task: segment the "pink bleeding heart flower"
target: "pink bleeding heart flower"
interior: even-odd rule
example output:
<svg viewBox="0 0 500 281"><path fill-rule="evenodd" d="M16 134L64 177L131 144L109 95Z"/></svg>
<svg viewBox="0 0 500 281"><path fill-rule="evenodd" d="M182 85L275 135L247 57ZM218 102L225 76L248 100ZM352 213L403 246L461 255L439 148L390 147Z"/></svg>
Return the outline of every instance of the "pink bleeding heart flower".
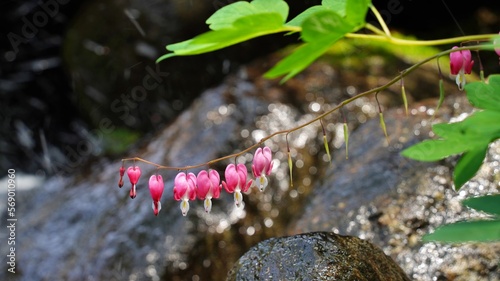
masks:
<svg viewBox="0 0 500 281"><path fill-rule="evenodd" d="M127 174L132 185L130 192L130 196L133 200L136 196L136 185L138 181L141 174L141 171L139 167L137 166L132 166L127 169Z"/></svg>
<svg viewBox="0 0 500 281"><path fill-rule="evenodd" d="M465 79L465 74L469 74L471 73L474 62L471 58L471 54L470 50L463 50L450 53L450 71L452 75L457 75L456 82L460 90L463 90L466 82ZM459 47L455 46L451 49L456 49Z"/></svg>
<svg viewBox="0 0 500 281"><path fill-rule="evenodd" d="M156 217L161 209L161 205L160 200L162 196L164 189L164 183L161 175L152 175L149 180L149 188L151 196L153 201L152 203L152 207L154 211Z"/></svg>
<svg viewBox="0 0 500 281"><path fill-rule="evenodd" d="M263 148L258 148L254 155L252 167L253 174L256 179L258 188L262 191L266 188L268 184L268 180L266 176L269 176L271 172L273 166L271 149L268 146Z"/></svg>
<svg viewBox="0 0 500 281"><path fill-rule="evenodd" d="M222 184L228 193L234 193L234 197L235 203L237 207L241 206L242 200L242 196L241 192L247 192L252 182L252 180L247 181L247 170L244 164L238 164L237 166L233 164L229 164L226 168L225 173L225 181L222 182Z"/></svg>
<svg viewBox="0 0 500 281"><path fill-rule="evenodd" d="M174 199L178 201L182 201L180 206L183 216L186 216L189 209L189 200L196 200L196 176L192 173L187 174L181 171L176 177L174 181L174 190L173 188L174 195Z"/></svg>
<svg viewBox="0 0 500 281"><path fill-rule="evenodd" d="M124 183L123 181L123 177L125 172L125 169L122 165L119 170L119 175L120 175L119 179L119 183L118 184L119 188L123 187Z"/></svg>
<svg viewBox="0 0 500 281"><path fill-rule="evenodd" d="M208 172L203 170L198 173L197 178L197 194L199 199L204 200L204 207L206 212L209 213L211 210L212 205L211 198L219 198L221 188L220 181L220 177L217 171L211 170Z"/></svg>

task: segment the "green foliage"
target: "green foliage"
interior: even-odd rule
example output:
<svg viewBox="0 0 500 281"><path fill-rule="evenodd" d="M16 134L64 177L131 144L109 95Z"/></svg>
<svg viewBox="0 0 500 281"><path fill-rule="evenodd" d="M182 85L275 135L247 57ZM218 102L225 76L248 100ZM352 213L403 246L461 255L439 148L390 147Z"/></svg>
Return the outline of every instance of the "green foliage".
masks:
<svg viewBox="0 0 500 281"><path fill-rule="evenodd" d="M274 78L282 75L286 75L282 82L287 80L303 70L324 53L328 50L328 48L347 33L353 31L353 27L343 18L334 11L326 10L317 12L303 21L301 35L302 39L306 42L299 47L291 54L282 60L264 75L266 78Z"/></svg>
<svg viewBox="0 0 500 281"><path fill-rule="evenodd" d="M282 0L255 0L250 3L242 1L233 3L222 8L215 12L206 22L211 30L186 41L168 45L166 48L174 53L169 53L160 57L157 61L158 62L173 56L194 55L215 51L259 36L288 31L284 24L288 15L288 5Z"/></svg>
<svg viewBox="0 0 500 281"><path fill-rule="evenodd" d="M462 204L470 208L471 208L500 217L500 194L495 194L497 195L491 195L473 198L470 198L463 201Z"/></svg>
<svg viewBox="0 0 500 281"><path fill-rule="evenodd" d="M467 221L450 224L440 227L434 232L423 237L423 241L428 242L432 241L437 242L458 243L463 242L473 242L471 241L481 242L500 241L500 220L479 220L477 221Z"/></svg>
<svg viewBox="0 0 500 281"><path fill-rule="evenodd" d="M455 167L453 177L455 189L458 190L477 173L482 164L487 152L490 143L500 138L500 75L490 75L488 83L476 82L466 85L467 98L475 106L484 110L476 112L460 122L447 124L437 124L433 126L433 132L441 138L434 140L427 140L408 148L402 152L404 156L422 161L435 161L456 154L462 154ZM454 243L474 241L478 242L500 241L500 195L488 195L463 201L462 204L473 209L491 214L495 219L458 222L442 226L438 228L431 234L424 236L423 241Z"/></svg>
<svg viewBox="0 0 500 281"><path fill-rule="evenodd" d="M434 232L423 237L423 241L427 242L431 241L440 242L455 243L475 241L479 242L500 241L500 195L489 195L481 197L471 198L463 201L462 204L468 207L491 214L494 219L458 222L440 227Z"/></svg>
<svg viewBox="0 0 500 281"><path fill-rule="evenodd" d="M491 75L489 78L489 83L481 82L476 82L468 84L465 88L469 101L475 106L484 110L476 112L460 122L448 124L437 124L433 126L433 132L441 138L434 140L427 140L408 148L402 152L402 155L420 161L434 161L442 159L455 154L462 154L462 155L456 166L453 177L456 191L458 190L469 180L474 176L480 167L486 154L489 144L500 137L500 94L500 75Z"/></svg>
<svg viewBox="0 0 500 281"><path fill-rule="evenodd" d="M366 13L371 4L371 0L323 0L322 5L314 6L306 10L290 21L286 23L289 7L283 0L255 0L251 2L240 1L230 4L216 11L206 22L211 30L186 41L167 45L166 49L172 52L160 57L157 62L174 56L195 55L214 51L261 36L277 33L286 32L290 33L301 32L301 38L305 43L264 75L270 78L285 75L283 82L300 72L325 52L333 44L348 33L357 31L364 26Z"/></svg>
<svg viewBox="0 0 500 281"><path fill-rule="evenodd" d="M242 1L231 4L217 11L210 17L206 21L206 22L211 30L219 30L228 28L232 28L234 23L239 19L247 16L254 15L271 13L280 15L282 24L287 18L289 9L287 4L283 1L256 0L250 3Z"/></svg>
<svg viewBox="0 0 500 281"><path fill-rule="evenodd" d="M302 29L301 38L306 42L300 46L291 54L281 61L264 75L266 78L274 78L285 74L282 82L284 82L303 70L324 53L336 42L348 33L358 31L365 23L365 17L371 1L348 1L323 0L321 6L313 6L297 16L288 23L290 25L299 25Z"/></svg>
<svg viewBox="0 0 500 281"><path fill-rule="evenodd" d="M491 75L488 80L489 82L488 84L484 83L472 83L468 84L465 88L467 93L467 97L473 106L482 109L489 109L495 111L500 111L500 75Z"/></svg>

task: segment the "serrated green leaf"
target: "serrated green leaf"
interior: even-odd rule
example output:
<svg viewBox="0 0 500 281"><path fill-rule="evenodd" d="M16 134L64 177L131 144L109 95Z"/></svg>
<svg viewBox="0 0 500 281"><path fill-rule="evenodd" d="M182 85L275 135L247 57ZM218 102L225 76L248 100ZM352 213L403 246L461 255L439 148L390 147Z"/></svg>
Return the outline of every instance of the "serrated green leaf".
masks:
<svg viewBox="0 0 500 281"><path fill-rule="evenodd" d="M442 123L433 125L432 129L434 133L441 137L449 139L454 138L466 140L470 138L482 138L488 142L500 137L500 111L485 110L476 112L462 121L460 122L445 124L447 123Z"/></svg>
<svg viewBox="0 0 500 281"><path fill-rule="evenodd" d="M304 41L307 42L319 41L319 38L322 38L326 36L333 37L342 36L349 32L353 30L353 26L346 22L346 20L344 19L334 11L325 10L325 11L316 12L314 15L308 18L303 22L301 36Z"/></svg>
<svg viewBox="0 0 500 281"><path fill-rule="evenodd" d="M288 15L289 8L286 2L282 0L255 0L251 2L239 1L225 6L218 10L206 20L206 22L212 30L218 30L232 27L237 20L243 17L255 14L270 13L276 13L280 14L283 22L285 22Z"/></svg>
<svg viewBox="0 0 500 281"><path fill-rule="evenodd" d="M488 84L495 89L496 89L497 94L500 90L500 74L493 74L488 77Z"/></svg>
<svg viewBox="0 0 500 281"><path fill-rule="evenodd" d="M454 139L450 140L447 139L443 140L426 140L422 142L412 146L402 151L401 154L406 157L416 160L421 161L435 161L440 160L449 156L462 153L471 149L471 147L477 146L484 143L484 141L480 139L471 139L470 142L466 142Z"/></svg>
<svg viewBox="0 0 500 281"><path fill-rule="evenodd" d="M310 7L304 11L288 22L287 21L286 25L291 26L301 26L304 20L311 16L313 14L317 12L326 10L327 8L323 6L317 5L315 6Z"/></svg>
<svg viewBox="0 0 500 281"><path fill-rule="evenodd" d="M255 6L259 12L263 13L267 13L271 12L274 13L278 13L281 15L283 24L287 19L289 11L289 9L288 5L285 1L281 0L255 0L250 3Z"/></svg>
<svg viewBox="0 0 500 281"><path fill-rule="evenodd" d="M346 0L323 0L321 5L325 7L334 11L342 17L344 17L346 14Z"/></svg>
<svg viewBox="0 0 500 281"><path fill-rule="evenodd" d="M486 110L476 112L462 121L464 128L465 132L464 134L468 136L480 136L491 141L499 137L500 137L500 111Z"/></svg>
<svg viewBox="0 0 500 281"><path fill-rule="evenodd" d="M462 204L470 208L490 214L500 216L500 194L497 194L493 195L487 195L479 197L471 198L462 201Z"/></svg>
<svg viewBox="0 0 500 281"><path fill-rule="evenodd" d="M258 12L254 5L252 5L248 2L243 1L239 1L223 7L210 16L206 21L206 24L208 24L210 29L215 30L223 29L232 27L232 24L239 18L257 13Z"/></svg>
<svg viewBox="0 0 500 281"><path fill-rule="evenodd" d="M488 147L488 143L485 143L484 147L475 148L464 153L459 160L456 165L453 174L453 178L456 192L469 180L475 175L481 166L486 155Z"/></svg>
<svg viewBox="0 0 500 281"><path fill-rule="evenodd" d="M465 132L465 127L463 123L461 122L457 122L455 123L441 123L432 125L432 131L437 135L443 138L449 139L454 138L462 138Z"/></svg>
<svg viewBox="0 0 500 281"><path fill-rule="evenodd" d="M352 31L353 27L346 23L346 21L333 11L326 10L317 12L312 16L308 17L302 24L302 39L307 42L298 48L292 53L277 64L270 70L263 75L268 78L274 78L283 75L285 75L281 82L284 82L292 77L304 69L325 52L333 44L347 33Z"/></svg>
<svg viewBox="0 0 500 281"><path fill-rule="evenodd" d="M264 74L264 77L269 78L275 78L282 75L287 74L281 81L283 83L300 72L308 66L315 60L323 54L329 47L332 44L342 36L338 36L338 38L331 38L329 37L322 40L303 44L298 48L290 55L286 57L275 65L274 67Z"/></svg>
<svg viewBox="0 0 500 281"><path fill-rule="evenodd" d="M496 111L500 111L500 75L491 75L489 78L490 84L483 82L474 82L470 83L465 86L467 97L473 106L483 109L488 109Z"/></svg>
<svg viewBox="0 0 500 281"><path fill-rule="evenodd" d="M422 241L427 242L433 241L438 242L456 243L476 241L479 242L483 242L500 241L500 220L483 220L481 221L473 221L461 222L445 225L438 228L432 233L424 236Z"/></svg>
<svg viewBox="0 0 500 281"><path fill-rule="evenodd" d="M357 27L361 27L365 22L365 18L369 7L371 3L371 0L347 0L346 4L345 5L345 16L347 21L352 25Z"/></svg>
<svg viewBox="0 0 500 281"><path fill-rule="evenodd" d="M310 16L315 13L321 11L329 10L337 13L340 17L344 18L345 17L350 24L354 26L360 27L364 24L367 11L372 0L352 0L348 1L344 0L323 0L322 5L318 5L310 7L298 15L293 19L288 22L287 25L292 26L301 26L303 21Z"/></svg>
<svg viewBox="0 0 500 281"><path fill-rule="evenodd" d="M265 13L261 14L255 14L239 18L233 23L233 27L214 31L210 31L197 36L192 39L166 46L168 50L173 51L175 55L194 55L209 52L223 48L260 36L275 33L286 31L284 28L282 19L280 15L276 13ZM161 57L165 58L166 56Z"/></svg>

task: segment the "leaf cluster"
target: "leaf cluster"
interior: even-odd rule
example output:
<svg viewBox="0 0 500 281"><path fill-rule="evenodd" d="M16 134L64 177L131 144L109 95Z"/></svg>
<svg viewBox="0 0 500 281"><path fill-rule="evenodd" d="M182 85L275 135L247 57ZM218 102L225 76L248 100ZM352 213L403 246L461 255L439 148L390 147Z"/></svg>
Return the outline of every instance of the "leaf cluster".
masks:
<svg viewBox="0 0 500 281"><path fill-rule="evenodd" d="M479 242L500 241L500 195L496 194L467 199L461 203L465 206L488 214L493 217L489 219L459 222L442 226L436 229L433 233L425 235L423 239L424 242L435 241L451 243L457 243L474 241Z"/></svg>
<svg viewBox="0 0 500 281"><path fill-rule="evenodd" d="M214 51L261 36L285 32L289 34L299 32L303 43L291 54L276 65L264 75L268 78L274 78L284 75L283 83L304 69L325 52L334 43L348 33L354 32L365 26L365 17L372 0L323 0L321 4L309 8L287 22L289 9L288 4L283 0L255 0L251 2L240 1L230 4L216 11L206 22L209 26L210 30L191 39L181 42L167 45L166 49L171 52L160 57L157 62L174 56L195 55Z"/></svg>
<svg viewBox="0 0 500 281"><path fill-rule="evenodd" d="M481 81L470 83L465 88L468 99L472 105L481 110L474 113L460 122L435 124L431 129L440 139L427 140L408 148L402 152L402 155L420 161L436 161L453 155L462 154L456 165L453 176L454 185L457 191L469 180L475 175L482 164L490 143L500 138L500 75L490 75L488 83Z"/></svg>
<svg viewBox="0 0 500 281"><path fill-rule="evenodd" d="M408 148L402 152L403 156L422 161L436 161L455 154L462 154L455 167L453 177L455 189L458 190L477 173L483 162L490 143L500 138L500 75L491 75L487 83L483 81L469 83L465 88L469 102L480 110L469 116L460 122L435 124L432 129L439 139L427 140ZM468 199L462 202L463 205L492 215L494 219L459 222L442 226L432 233L425 236L423 241L457 242L480 241L500 241L500 195L488 195L480 197Z"/></svg>

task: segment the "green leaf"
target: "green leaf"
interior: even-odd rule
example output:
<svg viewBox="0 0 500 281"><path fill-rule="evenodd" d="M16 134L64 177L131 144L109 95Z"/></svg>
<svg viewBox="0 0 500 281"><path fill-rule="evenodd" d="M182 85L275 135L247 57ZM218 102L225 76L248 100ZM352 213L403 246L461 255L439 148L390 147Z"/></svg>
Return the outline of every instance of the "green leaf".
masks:
<svg viewBox="0 0 500 281"><path fill-rule="evenodd" d="M462 122L457 122L455 123L441 123L432 125L432 131L437 135L443 138L456 138L463 137L465 130L465 129Z"/></svg>
<svg viewBox="0 0 500 281"><path fill-rule="evenodd" d="M290 55L285 58L268 71L264 76L268 78L274 78L286 74L281 82L284 82L298 73L311 64L311 63L328 50L329 47L341 38L347 33L352 31L354 28L335 12L328 10L317 12L303 21L302 26L302 39L307 42L299 47Z"/></svg>
<svg viewBox="0 0 500 281"><path fill-rule="evenodd" d="M500 111L485 110L483 111L476 112L462 121L463 125L464 134L468 136L481 136L486 139L486 137L490 141L500 137Z"/></svg>
<svg viewBox="0 0 500 281"><path fill-rule="evenodd" d="M495 89L496 89L496 92L499 92L500 90L500 74L493 74L495 75L490 75L488 78L488 84Z"/></svg>
<svg viewBox="0 0 500 281"><path fill-rule="evenodd" d="M156 60L158 62L171 57L181 55L195 55L213 51L227 47L260 36L287 31L291 30L284 25L288 14L289 7L284 0L255 0L251 2L240 1L226 6L217 11L206 21L212 30L185 41L167 45L166 49L174 53L165 54Z"/></svg>
<svg viewBox="0 0 500 281"><path fill-rule="evenodd" d="M286 25L291 26L301 26L304 20L311 16L313 14L320 11L324 11L328 9L323 6L318 5L310 7L304 11L288 22L287 21Z"/></svg>
<svg viewBox="0 0 500 281"><path fill-rule="evenodd" d="M215 12L215 13L206 20L206 24L208 24L210 29L215 30L232 27L233 23L239 18L257 13L256 8L248 2L243 1L239 1L223 7Z"/></svg>
<svg viewBox="0 0 500 281"><path fill-rule="evenodd" d="M489 84L479 81L470 83L465 86L467 97L473 106L483 109L488 109L496 111L500 111L500 75L489 75Z"/></svg>
<svg viewBox="0 0 500 281"><path fill-rule="evenodd" d="M445 138L457 138L466 139L480 137L489 142L499 137L500 137L500 112L488 110L476 112L462 121L460 122L446 124L446 123L435 124L432 128L433 132L439 136Z"/></svg>
<svg viewBox="0 0 500 281"><path fill-rule="evenodd" d="M288 16L289 10L288 4L285 1L281 0L255 0L250 3L253 5L262 13L265 12L269 12L278 13L281 15L283 24L285 22Z"/></svg>
<svg viewBox="0 0 500 281"><path fill-rule="evenodd" d="M276 13L280 14L283 22L285 22L288 15L289 8L286 2L282 0L255 0L251 2L239 1L225 6L218 10L206 20L206 22L212 30L218 30L232 27L234 22L243 17L255 14L268 13Z"/></svg>
<svg viewBox="0 0 500 281"><path fill-rule="evenodd" d="M318 5L310 7L298 15L293 19L288 22L287 25L292 26L301 26L303 21L315 13L321 11L329 10L335 12L341 17L345 17L347 22L349 22L352 26L361 27L365 22L366 14L371 3L371 0L351 0L346 2L346 0L323 0L322 5Z"/></svg>
<svg viewBox="0 0 500 281"><path fill-rule="evenodd" d="M300 72L308 66L315 60L319 57L337 40L342 37L341 35L336 38L332 38L328 37L323 40L309 43L305 43L298 48L290 55L286 57L275 65L274 67L264 74L264 77L269 78L274 78L286 74L286 75L281 81L282 83L286 81Z"/></svg>
<svg viewBox="0 0 500 281"><path fill-rule="evenodd" d="M488 143L486 143L484 147L477 148L466 152L462 155L460 159L457 163L454 170L453 177L456 192L469 180L475 175L481 166L486 155L488 147Z"/></svg>
<svg viewBox="0 0 500 281"><path fill-rule="evenodd" d="M482 220L480 221L473 221L461 222L445 225L438 228L432 233L424 236L422 241L427 242L433 241L453 243L468 242L475 241L479 242L500 241L500 220Z"/></svg>
<svg viewBox="0 0 500 281"><path fill-rule="evenodd" d="M489 195L467 199L463 201L462 202L463 205L473 209L495 215L500 216L500 194L497 194L493 195Z"/></svg>
<svg viewBox="0 0 500 281"><path fill-rule="evenodd" d="M346 0L323 0L322 2L322 6L334 11L342 17L344 17L346 14Z"/></svg>
<svg viewBox="0 0 500 281"><path fill-rule="evenodd" d="M316 13L312 16L308 18L303 22L302 27L301 37L305 42L309 42L318 41L325 36L334 37L342 36L349 32L353 30L353 26L348 23L339 15L335 12L327 10Z"/></svg>
<svg viewBox="0 0 500 281"><path fill-rule="evenodd" d="M425 140L402 151L401 154L406 157L416 160L421 161L436 161L447 157L453 155L462 153L469 150L473 146L484 143L484 141L480 139L470 140L473 142L465 142L460 140L452 139L445 139L443 140Z"/></svg>
<svg viewBox="0 0 500 281"><path fill-rule="evenodd" d="M213 51L251 39L259 36L286 31L284 29L282 17L276 13L264 13L251 15L240 18L233 23L233 27L224 29L207 32L197 36L192 39L173 44L167 46L167 49L174 52L174 54L168 54L160 58L159 60L176 55L194 55Z"/></svg>
<svg viewBox="0 0 500 281"><path fill-rule="evenodd" d="M368 9L371 4L371 0L347 0L345 7L346 20L352 25L357 27L361 27L364 25L366 16Z"/></svg>

